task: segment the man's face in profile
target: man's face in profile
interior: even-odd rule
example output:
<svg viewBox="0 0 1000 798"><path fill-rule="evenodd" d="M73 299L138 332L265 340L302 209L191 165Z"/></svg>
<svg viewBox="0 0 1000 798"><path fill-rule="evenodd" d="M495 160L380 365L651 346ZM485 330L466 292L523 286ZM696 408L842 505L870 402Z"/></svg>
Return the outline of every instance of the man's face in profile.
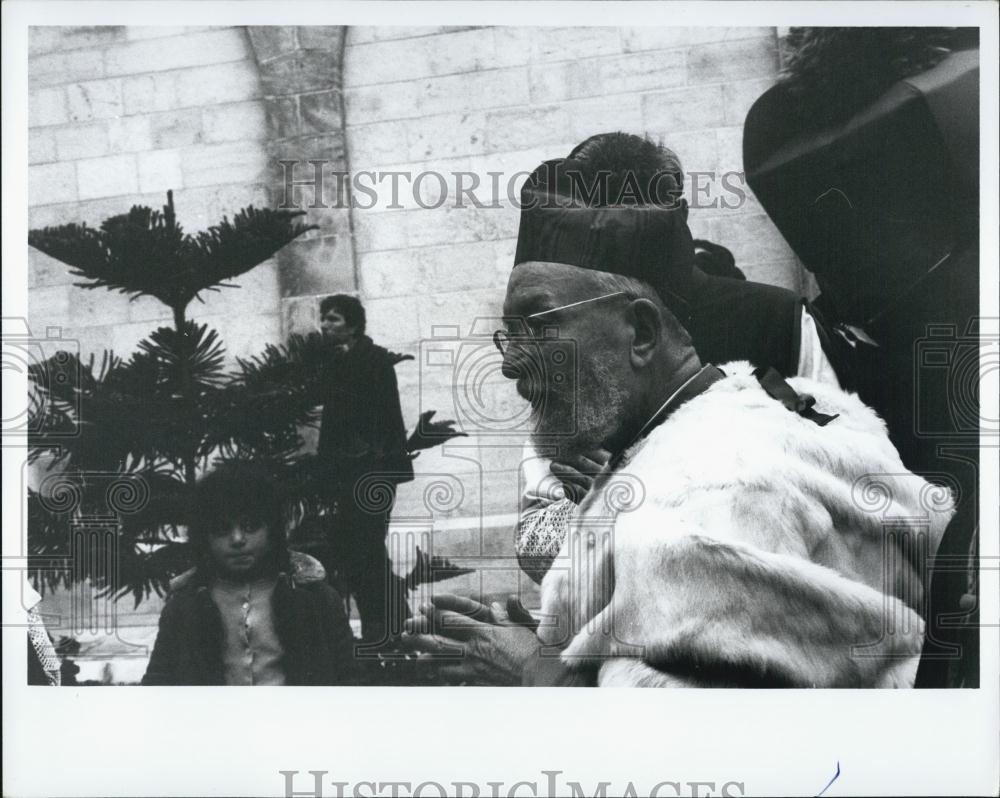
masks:
<svg viewBox="0 0 1000 798"><path fill-rule="evenodd" d="M528 262L513 269L504 305L504 317L511 339L505 350L503 374L517 381L517 392L532 405L532 438L536 445L558 445L562 458L598 449L620 428L630 402L625 388L629 367L627 343L618 320L626 300L624 296L605 296L593 272L564 264Z"/></svg>
<svg viewBox="0 0 1000 798"><path fill-rule="evenodd" d="M321 314L320 321L320 328L325 340L335 344L343 343L351 339L354 333L354 328L350 327L344 315L339 311L332 307Z"/></svg>

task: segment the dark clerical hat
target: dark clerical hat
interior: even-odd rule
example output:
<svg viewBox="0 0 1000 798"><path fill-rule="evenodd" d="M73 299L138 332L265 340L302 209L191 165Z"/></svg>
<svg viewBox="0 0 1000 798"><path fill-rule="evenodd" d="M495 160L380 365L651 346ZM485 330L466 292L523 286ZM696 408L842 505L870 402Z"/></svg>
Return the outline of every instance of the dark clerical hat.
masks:
<svg viewBox="0 0 1000 798"><path fill-rule="evenodd" d="M514 265L531 261L559 263L636 278L650 284L669 307L685 297L694 259L694 245L686 221L685 210L679 202L648 202L649 197L658 196L658 182L672 190L672 176L667 172L651 175L640 184L637 175L596 171L570 158L545 161L529 176L521 191L521 215Z"/></svg>

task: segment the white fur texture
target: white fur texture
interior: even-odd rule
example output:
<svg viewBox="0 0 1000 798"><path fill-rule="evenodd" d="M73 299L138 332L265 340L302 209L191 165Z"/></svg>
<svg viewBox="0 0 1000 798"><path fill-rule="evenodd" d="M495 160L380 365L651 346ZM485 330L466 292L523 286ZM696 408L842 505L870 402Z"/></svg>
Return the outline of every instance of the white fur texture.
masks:
<svg viewBox="0 0 1000 798"><path fill-rule="evenodd" d="M542 587L543 640L564 647L563 660L571 666L599 667L601 685L868 687L911 686L923 637L922 606L925 557L933 555L954 509L950 494L905 470L880 418L855 397L833 387L800 378L789 380L798 392L813 394L819 411L840 416L824 428L787 410L762 390L745 362L722 366L729 376L683 406L626 455L623 467L593 490Z"/></svg>

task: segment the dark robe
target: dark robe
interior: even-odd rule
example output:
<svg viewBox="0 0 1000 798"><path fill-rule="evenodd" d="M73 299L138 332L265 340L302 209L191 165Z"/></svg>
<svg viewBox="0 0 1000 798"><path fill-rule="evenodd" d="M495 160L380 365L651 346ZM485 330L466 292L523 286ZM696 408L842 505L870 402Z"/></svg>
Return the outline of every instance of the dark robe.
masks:
<svg viewBox="0 0 1000 798"><path fill-rule="evenodd" d="M319 457L336 469L335 477L338 484L352 487L359 478L379 473L384 474L394 484L411 480L413 476L412 464L406 449L406 431L402 416L395 370L395 356L387 350L373 343L369 337L363 335L350 350L331 356L325 371L322 421L318 450Z"/></svg>
<svg viewBox="0 0 1000 798"><path fill-rule="evenodd" d="M331 570L337 572L347 592L355 597L366 641L379 642L401 629L402 621L410 615L405 595L393 574L385 543L396 485L413 479L412 461L409 455L394 366L399 358L364 335L348 350L330 357L323 376L324 394L318 456L325 467L329 500L336 510L329 536Z"/></svg>
<svg viewBox="0 0 1000 798"><path fill-rule="evenodd" d="M844 386L855 391L882 416L906 466L957 493L957 512L941 544L926 616L929 631L917 686L978 686L977 612L959 609L964 593L975 594L978 482L978 409L979 173L979 51L971 48L954 53L929 70L902 80L849 117L824 127L798 114L795 99L781 83L764 93L749 111L744 128L744 163L749 186L806 267L816 275L823 292L816 303L829 329L837 330L831 360ZM845 324L861 327L879 347L853 340Z"/></svg>
<svg viewBox="0 0 1000 798"><path fill-rule="evenodd" d="M796 376L798 367L803 300L794 293L779 287L755 282L698 273L692 283L690 316L682 321L691 335L696 350L703 363L721 363L736 360L745 360L756 366L775 368L784 377Z"/></svg>

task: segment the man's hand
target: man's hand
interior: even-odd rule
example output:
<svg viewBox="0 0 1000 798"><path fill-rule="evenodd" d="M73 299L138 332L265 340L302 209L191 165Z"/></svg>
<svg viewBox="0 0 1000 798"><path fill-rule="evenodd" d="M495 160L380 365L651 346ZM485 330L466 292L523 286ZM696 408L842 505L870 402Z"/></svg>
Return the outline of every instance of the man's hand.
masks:
<svg viewBox="0 0 1000 798"><path fill-rule="evenodd" d="M407 452L412 453L440 445L448 440L457 437L467 437L467 433L455 430L453 425L457 422L452 420L440 421L431 421L437 411L427 410L420 415L416 428L407 441Z"/></svg>
<svg viewBox="0 0 1000 798"><path fill-rule="evenodd" d="M550 465L550 471L562 484L566 492L566 496L576 504L580 504L592 487L595 477L605 468L611 457L611 453L603 449L598 449L568 460L554 460Z"/></svg>
<svg viewBox="0 0 1000 798"><path fill-rule="evenodd" d="M500 685L521 685L524 666L537 652L540 642L534 631L534 621L515 599L507 608L498 603L487 606L471 599L446 594L433 597L432 603L420 606L421 615L408 619L405 628L407 633L402 639L404 645L420 652L420 660L448 663L440 666L441 677L454 684Z"/></svg>

